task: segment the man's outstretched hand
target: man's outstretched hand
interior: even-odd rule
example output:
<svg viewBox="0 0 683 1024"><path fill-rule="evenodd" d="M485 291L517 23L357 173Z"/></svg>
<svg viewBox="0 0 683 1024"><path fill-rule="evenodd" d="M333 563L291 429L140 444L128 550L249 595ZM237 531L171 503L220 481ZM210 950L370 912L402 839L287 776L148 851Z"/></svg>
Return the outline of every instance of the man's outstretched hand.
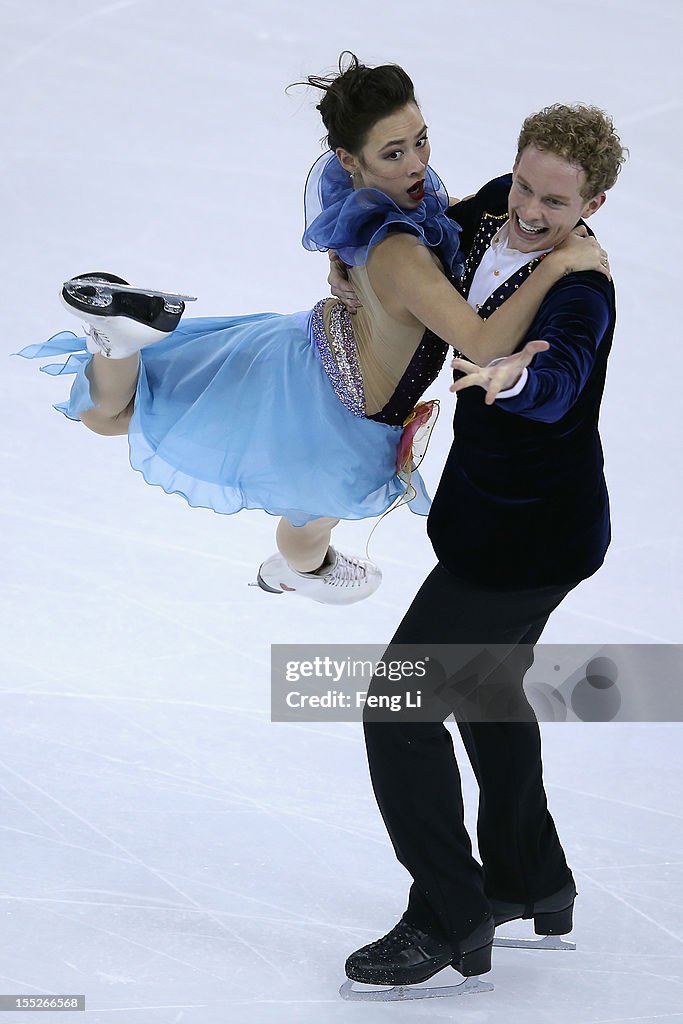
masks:
<svg viewBox="0 0 683 1024"><path fill-rule="evenodd" d="M330 286L331 293L342 301L353 316L362 306L348 277L346 266L343 262L331 249L328 253L330 264L330 271L327 279Z"/></svg>
<svg viewBox="0 0 683 1024"><path fill-rule="evenodd" d="M529 365L536 354L547 350L551 347L545 340L529 341L520 352L493 361L489 365L482 367L465 359L459 358L452 359L451 366L466 375L451 385L450 391L457 392L472 386L482 386L486 391L485 404L491 405L501 391L505 391L513 387L518 381L524 369Z"/></svg>

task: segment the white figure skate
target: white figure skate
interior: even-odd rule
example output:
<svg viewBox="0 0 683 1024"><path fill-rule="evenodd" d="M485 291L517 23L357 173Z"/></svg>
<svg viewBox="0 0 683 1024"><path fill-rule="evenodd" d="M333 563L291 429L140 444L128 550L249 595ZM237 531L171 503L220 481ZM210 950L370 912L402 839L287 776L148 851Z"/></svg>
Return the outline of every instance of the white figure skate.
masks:
<svg viewBox="0 0 683 1024"><path fill-rule="evenodd" d="M291 593L325 604L342 605L351 604L369 597L379 587L382 577L379 567L371 561L352 556L347 556L330 546L328 553L329 566L323 571L315 573L300 572L292 568L279 553L274 554L261 565L257 575L257 584L265 591L276 594Z"/></svg>
<svg viewBox="0 0 683 1024"><path fill-rule="evenodd" d="M80 318L84 325L88 351L102 354L111 359L123 359L135 354L143 348L160 340L175 330L185 309L185 302L197 300L191 296L130 286L126 281L109 273L95 272L75 277L65 282L60 293L62 303L68 311Z"/></svg>

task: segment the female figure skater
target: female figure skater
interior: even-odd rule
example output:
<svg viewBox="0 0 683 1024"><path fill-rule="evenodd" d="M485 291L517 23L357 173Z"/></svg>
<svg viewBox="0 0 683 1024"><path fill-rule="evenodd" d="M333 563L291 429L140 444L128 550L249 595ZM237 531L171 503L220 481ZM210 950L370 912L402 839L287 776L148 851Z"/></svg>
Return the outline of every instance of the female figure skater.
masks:
<svg viewBox="0 0 683 1024"><path fill-rule="evenodd" d="M131 464L151 483L184 496L189 503L227 514L256 507L278 516L277 553L261 565L257 579L263 590L295 593L323 603L344 604L364 599L378 587L382 575L373 562L345 555L330 545L330 532L339 520L379 516L407 489L397 464L397 452L406 465L403 425L444 362L448 343L480 365L505 355L523 367L548 344L534 341L512 357L548 289L566 272L604 269L597 241L576 235L549 254L510 300L483 322L450 283L460 274L458 226L444 214L450 200L429 162L427 130L409 76L397 65L366 68L351 54L345 69L341 57L338 75L306 81L324 92L319 106L330 150L312 167L306 186L304 247L313 250L334 250L344 262L363 306L353 318L336 298L321 300L311 312L179 320L185 305L142 292L116 291L117 277L98 274L72 279L61 292L65 305L85 322L86 340L63 334L20 353L33 358L61 352L73 353L59 372L78 372L68 403L57 408L101 435L128 434ZM418 473L412 472L413 510L426 515L429 501ZM403 283L399 294L394 283L399 272Z"/></svg>

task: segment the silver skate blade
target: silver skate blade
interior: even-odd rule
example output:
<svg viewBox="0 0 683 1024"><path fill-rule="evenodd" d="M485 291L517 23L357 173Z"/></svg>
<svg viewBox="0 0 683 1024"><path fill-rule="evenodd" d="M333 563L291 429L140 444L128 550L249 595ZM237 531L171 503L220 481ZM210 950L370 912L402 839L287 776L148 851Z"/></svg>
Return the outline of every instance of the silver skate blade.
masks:
<svg viewBox="0 0 683 1024"><path fill-rule="evenodd" d="M382 986L364 985L348 980L343 983L339 990L340 997L348 1001L403 1001L434 998L452 997L493 991L494 987L492 983L482 982L478 977L471 977L456 985L434 986L436 985Z"/></svg>
<svg viewBox="0 0 683 1024"><path fill-rule="evenodd" d="M256 581L250 582L247 586L253 587L257 587L268 593L275 594L283 594L282 590L270 587L262 578L259 571Z"/></svg>
<svg viewBox="0 0 683 1024"><path fill-rule="evenodd" d="M119 293L134 293L171 300L188 302L197 301L197 297L178 293L152 289L141 288L136 286L120 284L92 276L71 279L63 283L63 287L68 291L88 286L106 288Z"/></svg>
<svg viewBox="0 0 683 1024"><path fill-rule="evenodd" d="M282 591L273 589L264 584L257 581L248 582L247 586L252 587L258 588L269 593L277 594L281 594Z"/></svg>
<svg viewBox="0 0 683 1024"><path fill-rule="evenodd" d="M564 940L558 936L549 935L537 940L529 939L505 938L496 937L493 942L494 946L501 947L538 949L553 950L575 950L577 945L573 942Z"/></svg>

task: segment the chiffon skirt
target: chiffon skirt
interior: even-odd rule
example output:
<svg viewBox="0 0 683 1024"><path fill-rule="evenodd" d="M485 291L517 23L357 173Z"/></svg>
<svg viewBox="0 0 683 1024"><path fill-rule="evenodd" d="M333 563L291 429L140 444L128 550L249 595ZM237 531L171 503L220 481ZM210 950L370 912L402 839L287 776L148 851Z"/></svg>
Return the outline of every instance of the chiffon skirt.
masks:
<svg viewBox="0 0 683 1024"><path fill-rule="evenodd" d="M404 494L412 511L426 516L430 502L419 473L413 469L408 496L405 478L396 472L396 459L403 428L356 416L339 401L322 365L312 333L310 312L289 315L267 314L183 320L172 334L143 350L133 414L128 433L131 466L149 483L183 496L190 505L210 508L223 515L256 508L287 518L297 527L319 517L358 519L380 515ZM90 358L83 339L64 331L44 344L31 346L18 353L30 359L68 353L67 363L47 365L41 369L54 375L76 373L69 401L54 407L76 421L92 404L86 370Z"/></svg>

